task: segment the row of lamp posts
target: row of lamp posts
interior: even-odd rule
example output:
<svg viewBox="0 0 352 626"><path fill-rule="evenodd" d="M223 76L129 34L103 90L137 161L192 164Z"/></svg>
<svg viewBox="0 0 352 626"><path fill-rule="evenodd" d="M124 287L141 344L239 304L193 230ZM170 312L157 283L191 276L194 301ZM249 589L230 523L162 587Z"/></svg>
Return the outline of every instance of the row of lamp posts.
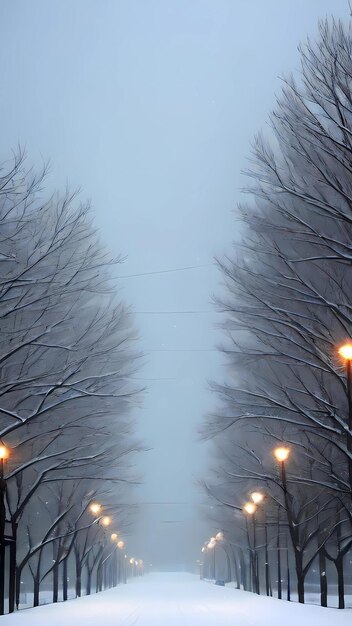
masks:
<svg viewBox="0 0 352 626"><path fill-rule="evenodd" d="M260 587L259 566L257 546L257 512L264 503L265 495L260 491L254 491L250 493L250 500L244 504L242 510L246 517L246 526L252 576L252 586L254 591L260 595ZM276 459L279 464L283 491L286 500L287 488L286 471L285 464L290 454L290 447L283 445L274 449L273 453ZM264 524L265 538L265 570L266 594L269 595L270 580L269 573L269 560L268 549L267 524L265 520ZM280 554L278 554L278 585L279 597L281 597L281 569ZM252 530L253 542L251 541L248 517L252 519ZM288 599L290 599L289 583L288 581ZM278 550L280 549L279 536L278 534ZM287 570L289 576L289 568L287 563Z"/></svg>
<svg viewBox="0 0 352 626"><path fill-rule="evenodd" d="M118 569L118 577L119 581L123 580L126 584L126 576L127 576L125 559L127 559L127 555L125 553L123 561L121 555L121 554L125 547L125 543L115 531L111 533L110 538L111 542L115 545L115 550L106 557L102 562L102 566L106 566L106 564L112 555L116 555L116 550L118 550L118 564L114 562L114 568L117 570L113 572L112 577L113 578L112 583L115 584ZM107 529L112 525L113 521L112 517L108 515L103 515L104 511L103 507L100 503L94 502L90 504L89 511L96 517L96 521L104 528ZM102 577L102 571L98 574Z"/></svg>
<svg viewBox="0 0 352 626"><path fill-rule="evenodd" d="M212 555L212 567L211 566L211 559L208 557L208 578L216 579L216 549L217 545L221 543L224 539L224 535L222 531L219 531L216 535L211 537L209 541L204 544L201 550L204 556L208 553L208 556ZM200 565L201 568L205 567L204 566L204 558L203 561ZM203 579L204 575L204 570L202 569L201 576Z"/></svg>
<svg viewBox="0 0 352 626"><path fill-rule="evenodd" d="M257 548L257 514L259 509L263 506L265 497L264 493L260 491L253 491L249 494L250 500L243 505L242 510L246 518L247 539L250 557L250 564L252 580L252 588L258 594L260 594L258 553ZM212 553L212 572L211 570L210 559L208 559L208 578L216 579L216 546L224 540L224 534L221 530L213 537L209 541L204 544L201 550L204 556ZM282 445L276 448L273 453L280 466L281 480L285 496L287 492L287 485L285 463L289 457L290 453L290 447ZM268 551L267 524L264 522L265 538L265 568L266 590L268 596L269 594L269 562ZM251 519L252 527L250 532L249 518ZM204 577L204 570L202 570L201 577ZM204 560L200 565L204 568ZM279 570L280 580L281 584L281 573Z"/></svg>
<svg viewBox="0 0 352 626"><path fill-rule="evenodd" d="M250 495L250 501L246 502L242 508L243 512L246 516L247 536L251 560L251 564L253 583L253 587L256 593L260 594L258 563L258 557L256 543L256 514L259 506L263 504L264 500L264 494L259 491L253 491ZM338 353L345 363L347 386L348 412L348 417L347 424L348 428L347 439L347 449L352 454L352 346L352 342L347 342L338 349ZM274 449L274 455L279 465L282 485L285 501L287 497L287 483L285 463L289 457L290 453L290 447L283 445ZM223 533L218 533L215 537L211 537L210 541L201 548L204 555L209 551L213 550L213 571L215 579L215 551L219 534L223 540ZM268 596L269 594L269 567L267 534L265 540L265 550L266 590ZM281 569L280 556L278 556L278 594L281 598ZM253 544L253 549L251 543L248 522L248 518L252 518ZM349 462L349 483L352 487L352 462ZM288 563L287 561L288 591L287 599L290 600L289 571ZM278 534L278 543L277 547L279 552L280 546L279 532ZM267 525L264 523L265 533L267 533ZM279 526L279 515L278 517L278 528ZM204 564L205 563L201 563L201 568Z"/></svg>
<svg viewBox="0 0 352 626"><path fill-rule="evenodd" d="M127 572L127 560L131 568L131 576L141 576L144 572L144 561L141 559L136 559L133 557L129 558L127 554L124 554L124 558L122 562L120 554L119 556L119 580L123 579L126 584ZM113 522L112 518L108 515L103 515L103 509L102 505L94 501L89 507L92 514L96 516L99 523L106 528L110 527ZM116 544L116 546L121 552L125 547L125 542L119 538L118 532L112 532L110 536L111 541Z"/></svg>

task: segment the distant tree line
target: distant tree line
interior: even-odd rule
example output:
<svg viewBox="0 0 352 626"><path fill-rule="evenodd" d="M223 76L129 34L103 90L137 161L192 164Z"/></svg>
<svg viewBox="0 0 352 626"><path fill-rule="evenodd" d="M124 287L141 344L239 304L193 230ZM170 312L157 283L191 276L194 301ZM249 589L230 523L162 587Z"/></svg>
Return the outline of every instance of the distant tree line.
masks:
<svg viewBox="0 0 352 626"><path fill-rule="evenodd" d="M204 434L215 439L216 458L213 477L205 487L218 504L216 523L223 530L233 569L229 575L244 589L291 598L292 584L300 602L305 601L305 591L320 589L321 605L327 606L329 593L338 595L339 608L345 607L345 584L352 585L352 397L350 363L338 354L340 346L352 338L352 40L350 26L334 20L320 22L318 39L301 47L301 71L298 77L285 77L275 110L270 117L271 132L267 138L256 136L248 188L250 200L239 207L242 240L218 263L225 283L225 294L217 300L218 308L226 313L224 328L227 338L223 350L229 363L227 383L212 385L220 401L219 409L205 419ZM246 514L242 507L254 490L265 497L252 514ZM289 455L284 463L278 462L272 452L279 446L287 448Z"/></svg>
<svg viewBox="0 0 352 626"><path fill-rule="evenodd" d="M15 589L15 605L20 605L22 588L33 591L33 605L39 604L41 584L50 582L53 602L68 598L68 578L77 595L91 592L94 578L95 590L102 589L102 565L116 558L116 547L109 542L111 528L104 530L99 514L95 518L89 508L93 500L102 503L105 511L114 521L117 533L126 531L131 521L130 509L121 505L128 501L131 484L137 480L131 471L130 457L141 447L134 437L130 407L136 400L139 391L132 377L139 360L135 345L136 336L130 312L117 296L117 291L111 280L111 269L121 259L114 259L104 248L93 225L89 206L79 204L74 194L45 196L45 170L38 175L25 167L24 154L19 152L12 161L4 164L0 172L0 353L1 368L0 389L0 444L6 448L2 486L7 524L5 533L17 536L16 584ZM115 573L105 584L117 582Z"/></svg>

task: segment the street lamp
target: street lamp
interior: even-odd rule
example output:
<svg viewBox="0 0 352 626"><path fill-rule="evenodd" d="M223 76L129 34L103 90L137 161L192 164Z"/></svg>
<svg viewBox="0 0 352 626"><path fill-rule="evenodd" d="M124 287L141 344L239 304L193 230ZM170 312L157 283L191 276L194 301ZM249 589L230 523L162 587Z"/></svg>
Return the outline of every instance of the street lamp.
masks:
<svg viewBox="0 0 352 626"><path fill-rule="evenodd" d="M258 568L257 567L256 537L256 524L255 513L257 509L257 504L254 501L245 503L243 507L243 511L246 515L246 521L248 544L251 557L252 567L253 585L256 592L258 594L260 593L259 586L259 582L257 572ZM253 552L251 549L251 544L249 532L248 521L248 516L252 518L253 526Z"/></svg>
<svg viewBox="0 0 352 626"><path fill-rule="evenodd" d="M208 544L207 545L208 549L213 550L213 573L214 581L216 578L216 547L217 541L216 537L211 537L211 538Z"/></svg>
<svg viewBox="0 0 352 626"><path fill-rule="evenodd" d="M346 360L347 361L351 361L352 359L352 344L351 342L343 345L339 348L338 352L342 358Z"/></svg>
<svg viewBox="0 0 352 626"><path fill-rule="evenodd" d="M290 455L290 448L286 446L281 446L274 449L273 453L280 466L282 487L284 495L284 499L287 517L288 516L290 520L290 505L288 497L287 486L286 472L285 463ZM278 506L278 519L277 540L278 562L278 598L281 599L282 592L281 585L281 567L280 544L280 506ZM289 580L288 582L288 590L289 588ZM288 593L289 596L289 590Z"/></svg>
<svg viewBox="0 0 352 626"><path fill-rule="evenodd" d="M269 596L270 589L269 588L269 568L268 545L268 535L266 519L266 512L263 506L263 517L264 525L265 545L264 543L265 551L265 573L266 591L266 595ZM265 494L259 491L254 491L250 493L250 497L253 503L258 506L262 504L265 498ZM259 557L257 554L257 566L258 586L259 584L259 580L258 561ZM283 453L281 451L281 456Z"/></svg>
<svg viewBox="0 0 352 626"><path fill-rule="evenodd" d="M243 511L249 515L253 515L255 512L257 508L256 504L253 502L246 502L243 507Z"/></svg>
<svg viewBox="0 0 352 626"><path fill-rule="evenodd" d="M338 351L340 355L345 361L347 384L348 410L348 423L347 444L348 451L352 453L352 433L351 435L352 427L352 342L348 342L340 347ZM352 484L352 464L350 460L348 465L349 469L349 476L350 488Z"/></svg>
<svg viewBox="0 0 352 626"><path fill-rule="evenodd" d="M283 463L287 460L290 454L290 450L288 447L284 446L280 446L274 449L274 455L276 458L278 462Z"/></svg>
<svg viewBox="0 0 352 626"><path fill-rule="evenodd" d="M122 550L125 546L125 542L121 540L117 542L117 545L120 550Z"/></svg>
<svg viewBox="0 0 352 626"><path fill-rule="evenodd" d="M90 510L92 514L97 515L99 514L102 508L101 504L94 502L90 504L89 510Z"/></svg>
<svg viewBox="0 0 352 626"><path fill-rule="evenodd" d="M4 614L5 583L5 524L6 518L5 497L7 485L4 476L4 461L9 457L9 451L7 447L1 444L0 449L0 615ZM12 582L12 577L10 574L10 586Z"/></svg>
<svg viewBox="0 0 352 626"><path fill-rule="evenodd" d="M116 541L118 537L117 533L112 533L111 535L111 539L112 541Z"/></svg>
<svg viewBox="0 0 352 626"><path fill-rule="evenodd" d="M264 498L264 494L260 492L252 492L250 495L252 502L257 505L260 504L263 500Z"/></svg>
<svg viewBox="0 0 352 626"><path fill-rule="evenodd" d="M104 527L108 527L112 522L112 520L110 516L105 516L101 519L101 523Z"/></svg>

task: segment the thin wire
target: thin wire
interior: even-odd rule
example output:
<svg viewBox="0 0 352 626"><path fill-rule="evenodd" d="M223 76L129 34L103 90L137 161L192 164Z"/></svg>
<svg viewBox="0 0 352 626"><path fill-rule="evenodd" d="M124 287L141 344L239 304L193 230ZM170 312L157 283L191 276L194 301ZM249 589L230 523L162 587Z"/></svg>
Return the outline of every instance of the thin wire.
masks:
<svg viewBox="0 0 352 626"><path fill-rule="evenodd" d="M121 275L112 278L116 279L125 278L140 277L144 276L162 274L182 271L186 271L196 269L209 267L213 267L217 264L213 263L208 264L204 264L200 265L189 266L178 268L162 270L158 270L156 271L139 273L127 275Z"/></svg>
<svg viewBox="0 0 352 626"><path fill-rule="evenodd" d="M215 348L211 349L150 349L146 349L146 353L155 352L219 352L219 350Z"/></svg>
<svg viewBox="0 0 352 626"><path fill-rule="evenodd" d="M166 315L187 314L202 314L223 313L220 311L216 311L215 309L213 310L193 310L176 311L178 310L172 311L133 311L134 314L143 314L162 315Z"/></svg>

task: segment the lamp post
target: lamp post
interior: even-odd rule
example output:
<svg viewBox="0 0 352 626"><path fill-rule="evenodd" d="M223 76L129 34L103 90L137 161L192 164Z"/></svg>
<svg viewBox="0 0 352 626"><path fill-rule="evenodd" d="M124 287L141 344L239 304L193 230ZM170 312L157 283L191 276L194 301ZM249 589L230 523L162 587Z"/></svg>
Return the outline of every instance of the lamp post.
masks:
<svg viewBox="0 0 352 626"><path fill-rule="evenodd" d="M89 507L90 512L94 515L97 516L102 510L102 505L96 502L92 502Z"/></svg>
<svg viewBox="0 0 352 626"><path fill-rule="evenodd" d="M202 560L200 564L200 579L203 579L204 577L204 562L206 554L206 547L204 546L203 545L201 549L202 555L203 555Z"/></svg>
<svg viewBox="0 0 352 626"><path fill-rule="evenodd" d="M348 409L348 424L347 445L348 452L351 453L352 451L352 385L352 341L341 346L338 351L339 355L344 359L346 371L347 387ZM348 462L349 476L349 480L350 490L352 490L352 462L350 458Z"/></svg>
<svg viewBox="0 0 352 626"><path fill-rule="evenodd" d="M257 509L257 505L253 502L247 502L243 507L243 511L246 516L246 522L248 543L250 554L251 568L252 572L253 586L253 590L259 595L259 588L257 572L256 544L256 524L255 513ZM248 516L252 518L253 526L253 549L252 551L248 523Z"/></svg>
<svg viewBox="0 0 352 626"><path fill-rule="evenodd" d="M101 551L102 551L101 557L99 562L97 566L97 583L96 585L97 591L101 591L104 583L104 587L106 587L107 578L106 571L106 564L107 560L111 554L106 558L104 560L104 552L107 540L104 534ZM112 523L112 518L107 515L101 515L103 511L103 507L100 503L96 502L92 502L89 507L90 512L96 517L96 522L104 528L107 529ZM118 534L112 532L111 541L116 534L116 539Z"/></svg>
<svg viewBox="0 0 352 626"><path fill-rule="evenodd" d="M216 539L215 537L211 537L211 538L208 544L207 543L207 548L211 551L213 551L213 563L212 572L214 580L216 579L216 555L215 551L216 545Z"/></svg>
<svg viewBox="0 0 352 626"><path fill-rule="evenodd" d="M253 514L253 522L254 544L254 557L255 561L256 581L256 591L259 596L260 594L260 589L259 566L259 555L256 548L256 510ZM264 523L265 533L265 566L266 592L269 596L269 584L268 557L267 532L266 523ZM260 506L264 500L264 494L259 491L254 491L250 493L250 497L252 501L256 506L258 510Z"/></svg>
<svg viewBox="0 0 352 626"><path fill-rule="evenodd" d="M289 521L291 524L290 512L287 489L287 484L285 463L289 457L290 453L290 448L284 445L275 448L273 452L276 459L279 464L286 511ZM280 538L280 507L278 507L277 538L277 549L278 557L277 555L278 575L278 598L281 599L282 595L281 573ZM288 595L290 595L290 591L288 591ZM290 582L288 579L288 586Z"/></svg>
<svg viewBox="0 0 352 626"><path fill-rule="evenodd" d="M5 536L6 508L5 509L6 481L4 478L4 461L8 458L9 454L8 448L1 444L0 449L0 615L4 615L5 585L5 545L6 541ZM10 596L13 594L15 573L10 572ZM10 603L10 612L12 612L11 609L11 600ZM12 576L13 580L11 580Z"/></svg>

